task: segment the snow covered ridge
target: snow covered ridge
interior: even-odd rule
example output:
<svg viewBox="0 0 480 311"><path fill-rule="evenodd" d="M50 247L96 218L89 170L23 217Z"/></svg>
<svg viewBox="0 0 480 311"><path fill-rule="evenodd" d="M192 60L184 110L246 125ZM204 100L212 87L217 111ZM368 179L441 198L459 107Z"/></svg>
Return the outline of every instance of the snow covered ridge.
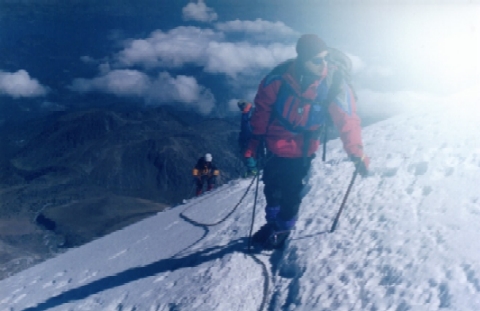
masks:
<svg viewBox="0 0 480 311"><path fill-rule="evenodd" d="M238 180L218 189L212 193L147 219L47 261L0 282L0 311L70 310L287 310L412 310L419 311L440 310L473 311L480 310L480 225L480 154L479 115L472 113L460 113L453 110L436 114L420 114L393 118L364 129L365 148L372 159L372 177L356 180L338 227L334 234L328 232L353 172L339 141L329 142L328 162L316 159L309 177L298 225L284 251L271 255L249 255L244 252L253 209L254 191L250 191L232 215L216 226L201 225L220 220L230 213L247 189L251 180ZM263 196L259 195L254 229L263 223Z"/></svg>

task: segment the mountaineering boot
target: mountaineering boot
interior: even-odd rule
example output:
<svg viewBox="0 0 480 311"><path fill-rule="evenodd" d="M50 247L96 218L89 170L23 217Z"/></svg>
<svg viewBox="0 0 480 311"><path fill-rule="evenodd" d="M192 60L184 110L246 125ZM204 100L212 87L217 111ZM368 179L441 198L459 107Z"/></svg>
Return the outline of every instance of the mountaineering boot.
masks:
<svg viewBox="0 0 480 311"><path fill-rule="evenodd" d="M251 177L256 176L258 172L256 168L247 168L247 170L244 174L244 178L248 178Z"/></svg>
<svg viewBox="0 0 480 311"><path fill-rule="evenodd" d="M275 231L271 234L266 243L265 246L266 249L280 249L284 247L286 241L290 234L291 230L287 230L281 231L273 230Z"/></svg>
<svg viewBox="0 0 480 311"><path fill-rule="evenodd" d="M274 232L276 219L278 214L280 210L280 206L265 206L265 216L266 222L257 232L253 234L252 238L253 242L262 246L266 244L268 239Z"/></svg>
<svg viewBox="0 0 480 311"><path fill-rule="evenodd" d="M252 235L252 240L254 244L257 244L263 246L266 244L269 238L272 234L274 231L274 227L273 223L269 223L267 222L256 232Z"/></svg>
<svg viewBox="0 0 480 311"><path fill-rule="evenodd" d="M283 247L292 230L294 229L298 217L294 217L294 218L287 221L283 220L279 218L276 220L275 225L273 231L267 241L265 248L275 249L279 249Z"/></svg>

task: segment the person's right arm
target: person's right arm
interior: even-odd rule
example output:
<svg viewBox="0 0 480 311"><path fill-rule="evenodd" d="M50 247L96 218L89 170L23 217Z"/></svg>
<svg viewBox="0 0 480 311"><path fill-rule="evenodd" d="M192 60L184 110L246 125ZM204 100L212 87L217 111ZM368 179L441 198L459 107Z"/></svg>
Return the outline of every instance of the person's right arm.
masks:
<svg viewBox="0 0 480 311"><path fill-rule="evenodd" d="M266 133L270 120L273 109L273 105L276 101L278 92L280 88L281 82L279 76L273 77L266 76L259 85L255 100L255 108L250 121L252 128L252 135L246 151L244 155L245 158L255 157L258 146L261 139Z"/></svg>

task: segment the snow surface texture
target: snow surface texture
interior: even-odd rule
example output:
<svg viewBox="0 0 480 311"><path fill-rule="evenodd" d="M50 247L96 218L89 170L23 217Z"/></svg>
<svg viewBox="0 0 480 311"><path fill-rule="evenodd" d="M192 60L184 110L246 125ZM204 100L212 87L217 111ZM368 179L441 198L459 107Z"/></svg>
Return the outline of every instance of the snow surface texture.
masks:
<svg viewBox="0 0 480 311"><path fill-rule="evenodd" d="M208 226L226 217L241 199L250 184L250 180L238 180L207 194L47 261L0 282L0 310L11 311L68 310L176 310L372 310L385 311L422 310L480 310L480 190L480 142L478 114L466 114L451 110L436 115L419 113L412 116L400 116L364 129L365 148L372 159L372 177L358 178L352 189L338 227L334 234L329 231L353 172L339 141L329 142L327 163L316 159L308 179L298 225L284 251L253 256L245 253L252 215L255 184L232 215L218 225ZM264 197L260 192L255 220L255 231L263 224Z"/></svg>

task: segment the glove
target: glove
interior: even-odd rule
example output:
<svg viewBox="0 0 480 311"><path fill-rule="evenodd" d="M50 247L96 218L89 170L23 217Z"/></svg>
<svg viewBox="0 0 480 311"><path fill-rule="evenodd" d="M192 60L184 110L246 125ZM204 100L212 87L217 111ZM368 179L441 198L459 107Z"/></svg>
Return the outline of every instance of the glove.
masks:
<svg viewBox="0 0 480 311"><path fill-rule="evenodd" d="M257 165L256 160L252 157L248 157L246 158L245 159L245 163L246 167L250 170L255 169Z"/></svg>
<svg viewBox="0 0 480 311"><path fill-rule="evenodd" d="M356 156L350 156L350 158L354 164L357 172L363 177L369 176L368 175L368 170L370 162L370 158L364 155L360 156L362 157Z"/></svg>
<svg viewBox="0 0 480 311"><path fill-rule="evenodd" d="M244 157L246 158L250 158L250 157L254 158L258 158L257 153L261 154L261 152L263 152L264 145L263 147L263 139L262 137L253 135L250 139L248 143L247 148L244 153Z"/></svg>

